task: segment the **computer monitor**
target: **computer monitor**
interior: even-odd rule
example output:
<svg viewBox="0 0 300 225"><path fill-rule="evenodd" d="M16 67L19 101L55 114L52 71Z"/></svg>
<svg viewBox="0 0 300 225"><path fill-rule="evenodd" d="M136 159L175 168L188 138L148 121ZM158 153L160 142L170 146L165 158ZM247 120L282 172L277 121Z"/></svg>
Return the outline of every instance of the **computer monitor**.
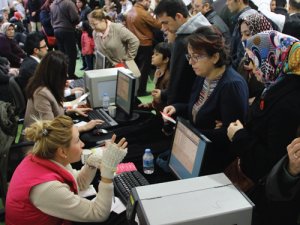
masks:
<svg viewBox="0 0 300 225"><path fill-rule="evenodd" d="M117 107L117 109L116 120L120 122L125 122L134 120L138 119L139 115L139 114L133 112L133 108L135 97L135 92L136 78L135 78L130 70L123 68L119 68L117 76L117 83L116 92L115 103Z"/></svg>
<svg viewBox="0 0 300 225"><path fill-rule="evenodd" d="M103 105L102 104L103 94L106 93L109 95L110 99L110 103L115 103L116 91L116 87L118 68L107 68L109 69L105 69L93 70L85 71L84 76L84 80L86 92L90 92L90 95L88 97L89 102L92 108L102 107Z"/></svg>
<svg viewBox="0 0 300 225"><path fill-rule="evenodd" d="M205 153L207 146L211 141L208 139L198 131L187 121L179 117L178 119L173 141L170 158L169 159L169 166L171 170L175 175L179 179L183 179L195 177L201 175L201 171L203 163L205 157Z"/></svg>
<svg viewBox="0 0 300 225"><path fill-rule="evenodd" d="M101 52L97 50L96 52L96 56L95 61L94 69L105 69L106 67L106 59L105 55L101 53Z"/></svg>

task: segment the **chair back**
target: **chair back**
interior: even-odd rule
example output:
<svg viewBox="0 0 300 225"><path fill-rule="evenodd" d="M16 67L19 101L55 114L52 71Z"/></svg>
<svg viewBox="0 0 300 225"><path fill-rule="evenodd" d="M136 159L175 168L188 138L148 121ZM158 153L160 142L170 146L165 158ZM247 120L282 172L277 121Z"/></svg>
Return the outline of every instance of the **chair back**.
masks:
<svg viewBox="0 0 300 225"><path fill-rule="evenodd" d="M17 82L15 78L16 77L11 77L9 81L9 88L13 98L13 103L16 108L16 112L20 117L24 117L23 116L25 112L26 106L26 99L21 88Z"/></svg>

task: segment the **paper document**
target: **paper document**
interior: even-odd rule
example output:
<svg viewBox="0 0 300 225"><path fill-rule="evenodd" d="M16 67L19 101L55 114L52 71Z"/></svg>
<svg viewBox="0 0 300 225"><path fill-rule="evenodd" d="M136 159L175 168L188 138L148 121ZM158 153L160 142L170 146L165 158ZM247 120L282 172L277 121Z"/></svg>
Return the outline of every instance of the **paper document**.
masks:
<svg viewBox="0 0 300 225"><path fill-rule="evenodd" d="M63 103L63 107L66 108L70 108L74 109L78 107L79 104L83 101L89 96L89 92L88 92L84 94L78 98L72 101L66 102Z"/></svg>
<svg viewBox="0 0 300 225"><path fill-rule="evenodd" d="M126 208L123 203L122 203L118 197L113 197L111 211L113 211L118 214L119 214L124 211L126 210Z"/></svg>

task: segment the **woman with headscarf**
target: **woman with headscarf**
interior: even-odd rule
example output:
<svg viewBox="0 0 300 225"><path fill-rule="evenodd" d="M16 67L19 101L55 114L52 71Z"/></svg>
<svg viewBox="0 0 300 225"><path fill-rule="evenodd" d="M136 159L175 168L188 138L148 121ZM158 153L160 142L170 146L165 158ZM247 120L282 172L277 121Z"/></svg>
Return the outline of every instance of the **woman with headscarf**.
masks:
<svg viewBox="0 0 300 225"><path fill-rule="evenodd" d="M9 60L11 68L12 67L14 67L19 68L22 60L26 57L25 53L17 43L14 39L15 33L15 29L13 24L8 22L6 22L1 26L0 41L0 56L5 57Z"/></svg>
<svg viewBox="0 0 300 225"><path fill-rule="evenodd" d="M248 39L258 33L269 30L273 30L272 24L268 21L266 17L259 13L255 13L257 14L252 14L245 17L239 20L240 31L241 35L241 39L245 45ZM253 77L248 67L249 59L245 57L243 57L239 66L237 70L246 80L248 85L249 91L249 97L255 97L260 94L263 90L264 87L262 83L257 81L257 80L254 75Z"/></svg>
<svg viewBox="0 0 300 225"><path fill-rule="evenodd" d="M295 137L297 129L300 123L300 63L299 59L300 55L300 44L299 40L276 31L267 31L255 35L247 40L246 48L246 52L250 60L249 66L253 69L250 71L266 86L260 97L255 99L250 109L248 121L244 125L239 121L234 122L229 125L227 132L228 137L232 141L231 148L236 155L240 158L240 166L242 171L257 185L255 189L248 193L249 196L256 206L257 210L266 220L264 224L270 224L275 210L270 210L264 204L265 195L260 185L273 166L286 152L286 147ZM281 224L286 224L283 220ZM280 222L280 218L276 220Z"/></svg>

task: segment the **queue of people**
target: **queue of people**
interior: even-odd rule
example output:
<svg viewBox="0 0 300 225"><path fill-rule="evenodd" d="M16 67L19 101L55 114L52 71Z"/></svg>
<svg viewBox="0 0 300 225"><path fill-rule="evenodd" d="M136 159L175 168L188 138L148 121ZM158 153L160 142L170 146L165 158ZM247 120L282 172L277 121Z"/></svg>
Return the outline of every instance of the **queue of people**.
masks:
<svg viewBox="0 0 300 225"><path fill-rule="evenodd" d="M298 39L285 33L292 26L291 21L300 11L298 0L290 0L289 14L283 27L277 24L264 14L251 8L247 0L227 0L226 4L235 17L227 28L220 17L216 18L218 24L213 25L211 15L217 14L211 1L193 1L191 12L198 12L191 16L188 8L182 0L162 0L157 2L154 9L150 11L150 0L139 0L131 5L121 0L120 12L114 11L110 2L104 9L90 8L85 0L77 0L76 5L70 0L46 0L41 12L35 8L38 4L32 0L30 8L32 27L39 27L36 14L44 15L42 23L57 38L58 48L48 52L46 39L36 33L29 33L22 49L14 39L15 26L8 22L1 24L0 49L1 63L1 79L7 83L10 76L21 76L26 73L25 93L27 100L25 116L25 136L36 143L13 174L7 197L6 209L7 224L32 224L40 220L42 224L65 223L69 221L88 222L104 221L109 217L113 188L113 172L119 162L125 157L127 144L130 152L131 143L122 138L117 145L115 135L107 146L103 158L92 158L79 172L72 169L71 164L79 160L84 145L80 140L80 133L89 131L102 124L102 120L92 120L83 126L76 128L68 116L75 113L86 117L90 108L64 109L64 104L67 79L76 78L75 71L77 52L76 29L81 29L80 41L86 64L84 69L93 69L93 50L99 51L107 57L112 67L134 58L142 73L142 81L138 95L145 96L148 77L151 73L150 64L156 67L154 75L155 88L152 92L153 102L139 105L140 109L161 111L175 118L179 116L189 120L194 127L212 141L208 154L206 174L224 172L231 162L238 158L240 169L253 183L253 187L245 193L256 206L253 225L297 224L299 199L300 149L299 133L300 121L300 46ZM78 191L86 189L96 174L97 169L101 169L101 180L95 202L78 197ZM157 29L161 29L164 41L155 45ZM11 67L20 68L20 75L6 66L9 61ZM106 15L108 8L113 18ZM228 27L233 31L230 38ZM22 212L25 204L26 214ZM277 8L282 7L278 1ZM156 131L161 132L161 126Z"/></svg>

